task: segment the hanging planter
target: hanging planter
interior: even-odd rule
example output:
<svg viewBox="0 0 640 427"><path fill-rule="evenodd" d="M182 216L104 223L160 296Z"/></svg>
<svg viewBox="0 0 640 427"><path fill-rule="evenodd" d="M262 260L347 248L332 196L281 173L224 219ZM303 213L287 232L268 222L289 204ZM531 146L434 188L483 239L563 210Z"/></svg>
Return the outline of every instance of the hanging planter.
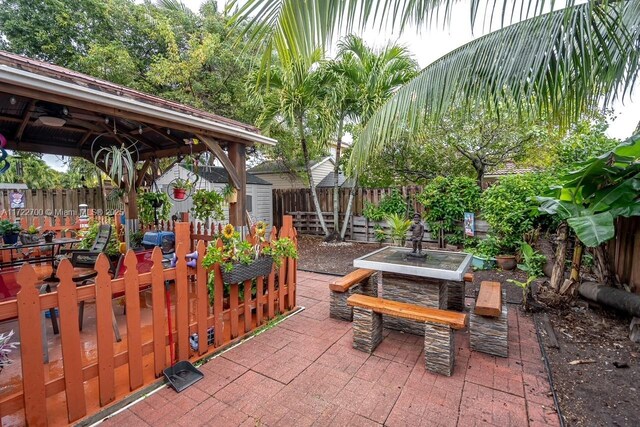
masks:
<svg viewBox="0 0 640 427"><path fill-rule="evenodd" d="M174 199L179 200L184 200L186 197L186 190L187 189L174 187L173 189L173 193Z"/></svg>
<svg viewBox="0 0 640 427"><path fill-rule="evenodd" d="M237 203L237 189L228 183L227 186L223 189L222 193L227 203Z"/></svg>
<svg viewBox="0 0 640 427"><path fill-rule="evenodd" d="M260 256L249 264L234 263L232 268L228 272L223 269L222 274L224 283L240 283L259 276L266 276L270 274L274 263L272 256Z"/></svg>

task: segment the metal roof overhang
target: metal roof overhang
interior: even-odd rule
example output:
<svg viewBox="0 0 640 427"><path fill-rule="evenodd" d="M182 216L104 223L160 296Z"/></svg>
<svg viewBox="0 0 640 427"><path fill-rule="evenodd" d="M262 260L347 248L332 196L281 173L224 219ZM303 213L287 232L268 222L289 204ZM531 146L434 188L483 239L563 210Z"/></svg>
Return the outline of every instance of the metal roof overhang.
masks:
<svg viewBox="0 0 640 427"><path fill-rule="evenodd" d="M174 129L194 136L198 134L211 137L217 140L227 142L236 142L249 146L256 143L274 145L276 140L240 127L176 111L115 94L105 92L77 84L0 64L0 91L41 101L47 101L118 118L135 121L168 129ZM10 140L7 148L28 151L36 151L55 154L87 157L86 148L83 152L82 147L57 147L53 144L38 144ZM190 147L172 147L151 152L140 158L164 157L187 153ZM205 150L204 145L199 150Z"/></svg>

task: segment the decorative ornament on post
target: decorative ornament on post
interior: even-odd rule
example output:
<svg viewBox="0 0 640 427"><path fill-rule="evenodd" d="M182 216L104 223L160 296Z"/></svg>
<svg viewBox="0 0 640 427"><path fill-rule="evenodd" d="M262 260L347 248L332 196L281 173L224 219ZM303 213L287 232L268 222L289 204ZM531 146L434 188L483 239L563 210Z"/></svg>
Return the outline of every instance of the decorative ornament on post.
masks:
<svg viewBox="0 0 640 427"><path fill-rule="evenodd" d="M79 215L78 222L79 226L81 229L85 229L89 227L88 205L86 204L81 204L78 206L79 210Z"/></svg>

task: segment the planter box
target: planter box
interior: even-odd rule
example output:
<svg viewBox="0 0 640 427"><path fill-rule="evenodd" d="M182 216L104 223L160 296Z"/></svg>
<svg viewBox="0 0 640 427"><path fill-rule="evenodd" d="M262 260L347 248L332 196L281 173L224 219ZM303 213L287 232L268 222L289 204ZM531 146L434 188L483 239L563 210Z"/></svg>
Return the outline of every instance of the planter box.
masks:
<svg viewBox="0 0 640 427"><path fill-rule="evenodd" d="M265 276L271 273L273 266L273 258L269 256L261 256L251 264L247 265L241 264L239 263L235 264L232 270L228 272L222 271L222 275L224 283L238 283L243 282L246 280L252 279L258 276Z"/></svg>

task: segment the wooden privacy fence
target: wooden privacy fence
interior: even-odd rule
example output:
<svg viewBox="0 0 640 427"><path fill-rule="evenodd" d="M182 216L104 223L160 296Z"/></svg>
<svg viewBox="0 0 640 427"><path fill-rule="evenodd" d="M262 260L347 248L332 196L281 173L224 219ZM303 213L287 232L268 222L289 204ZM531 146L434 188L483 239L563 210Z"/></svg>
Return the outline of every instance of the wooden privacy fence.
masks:
<svg viewBox="0 0 640 427"><path fill-rule="evenodd" d="M283 215L287 215L292 212L313 212L315 209L309 189L302 188L300 189L274 189L272 198L274 225L281 226L277 222ZM393 189L399 191L412 209L414 212L422 213L423 206L416 201L416 196L422 192L423 186L406 186L402 187L379 189L368 189L358 188L354 197L352 212L353 216L362 216L366 201L377 205L384 196L392 193ZM318 188L317 190L321 211L333 212L333 188ZM339 203L340 209L346 209L349 197L352 189L342 187L339 191ZM344 211L340 213L344 216Z"/></svg>
<svg viewBox="0 0 640 427"><path fill-rule="evenodd" d="M620 283L627 284L630 288L632 292L640 293L640 217L634 217L624 218L622 217L617 219L616 228L616 238L607 244L609 252L609 259L612 270L616 275Z"/></svg>
<svg viewBox="0 0 640 427"><path fill-rule="evenodd" d="M101 254L96 264L97 277L94 284L78 287L72 280L73 269L68 260L62 261L58 270L60 282L56 292L41 294L37 291L38 279L30 264L22 267L17 278L21 287L16 300L0 303L0 321L17 318L21 341L20 352L22 370L21 387L10 395L0 393L0 416L19 412L23 408L26 424L42 426L52 421L47 411L47 399L64 391L68 422L74 422L90 414L90 402L99 401L99 407L103 407L154 381L173 363L168 356L175 350L176 360L199 360L279 315L296 307L296 259L284 259L278 271L255 278L256 296L252 296L252 280L231 284L227 303L219 264L215 264L214 302L210 306L207 285L208 271L200 264L206 253L206 243L200 239L195 247L200 259L195 269L186 265L185 255L193 250L191 246L190 223L175 223L177 264L175 268L163 268L160 248L153 250L151 271L142 273L138 272L135 253L129 250L124 261L126 268L123 278L111 279L108 258ZM45 378L45 365L42 355L42 333L39 327L43 312L55 306L59 309L63 375ZM78 324L78 303L95 299L96 314L97 358L89 360L84 356ZM124 350L116 351L112 326L113 307L111 299L124 293L126 312L126 332L123 336ZM151 324L142 324L139 292L150 287L151 296ZM171 313L167 315L165 284L171 284L175 296ZM116 369L126 367L126 392L117 392L124 385L116 382ZM280 230L280 237L296 237L289 217L282 222L286 225ZM195 332L200 337L197 352L190 347L189 338ZM207 338L209 327L214 327L214 341L210 346ZM143 328L150 328L152 332L147 340L142 332ZM87 382L97 378L98 387L88 387ZM239 299L239 289L244 289L244 300ZM170 336L175 337L175 344L170 343ZM90 396L92 389L99 396Z"/></svg>
<svg viewBox="0 0 640 427"><path fill-rule="evenodd" d="M377 242L375 230L379 228L383 230L388 237L390 229L386 221L370 221L366 217L352 215L350 220L346 235L345 237L349 240L361 242ZM301 234L310 234L323 235L322 228L315 212L299 212L296 211L287 213L293 217L295 229ZM480 238L484 238L488 231L489 227L486 221L476 219L476 236ZM424 223L425 227L425 232L423 238L423 242L430 243L438 243L440 236L432 234L428 224ZM331 230L333 227L333 212L323 212L325 222ZM391 239L387 237L386 242L391 242ZM461 230L463 226L461 221L459 226ZM341 216L340 221L344 220Z"/></svg>
<svg viewBox="0 0 640 427"><path fill-rule="evenodd" d="M103 195L99 188L91 188L89 189L65 189L43 190L20 190L24 195L24 208L16 209L10 209L10 203L12 190L0 190L0 211L8 214L11 218L18 217L25 217L30 221L34 218L38 218L42 224L46 217L53 221L55 217L74 217L79 215L79 204L87 204L89 209L95 209L95 215L112 215L112 212L107 212Z"/></svg>

